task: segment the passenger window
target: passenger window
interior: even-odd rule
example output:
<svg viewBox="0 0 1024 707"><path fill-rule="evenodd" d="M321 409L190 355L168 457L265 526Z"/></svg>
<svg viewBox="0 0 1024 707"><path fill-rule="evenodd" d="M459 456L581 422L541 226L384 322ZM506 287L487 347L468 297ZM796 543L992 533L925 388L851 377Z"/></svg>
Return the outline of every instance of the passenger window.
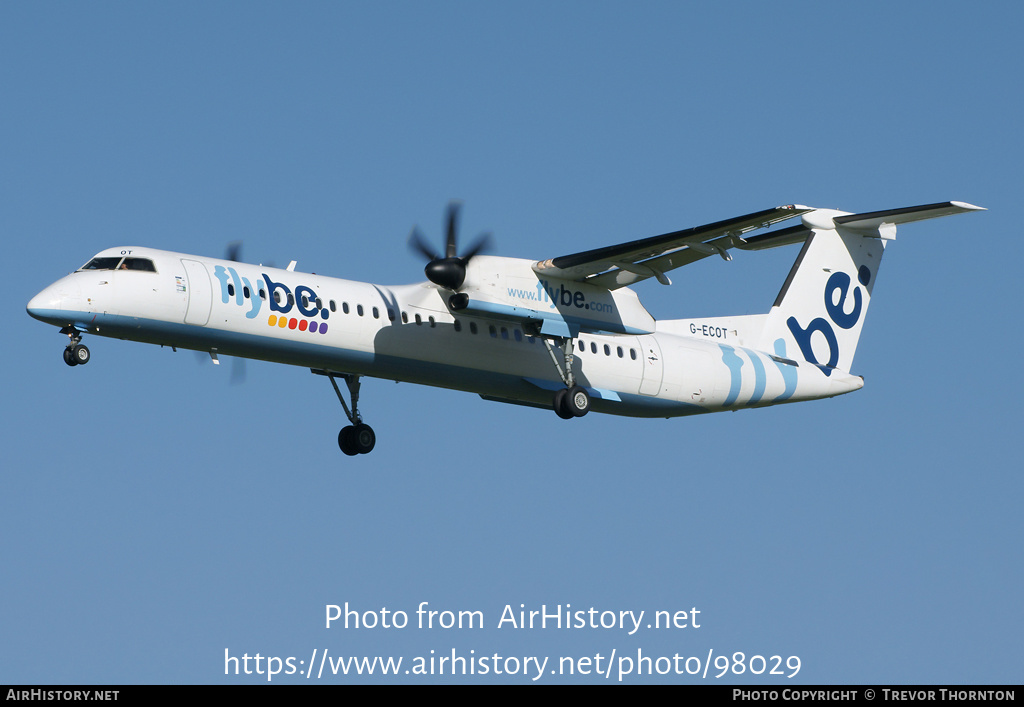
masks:
<svg viewBox="0 0 1024 707"><path fill-rule="evenodd" d="M309 299L308 301L308 296L304 295L301 298L302 307L305 309L308 309Z"/></svg>
<svg viewBox="0 0 1024 707"><path fill-rule="evenodd" d="M287 298L288 302L288 305L291 306L295 304L294 294L288 294Z"/></svg>
<svg viewBox="0 0 1024 707"><path fill-rule="evenodd" d="M597 346L595 342L591 342L590 346L592 354L596 354L597 352Z"/></svg>
<svg viewBox="0 0 1024 707"><path fill-rule="evenodd" d="M331 312L336 312L336 304L334 300L332 298L329 303L329 307Z"/></svg>
<svg viewBox="0 0 1024 707"><path fill-rule="evenodd" d="M243 287L243 294L245 299L249 299L250 297L250 291L248 287Z"/></svg>
<svg viewBox="0 0 1024 707"><path fill-rule="evenodd" d="M229 283L227 288L229 296L234 296L235 292L233 284Z"/></svg>
<svg viewBox="0 0 1024 707"><path fill-rule="evenodd" d="M360 303L358 306L357 304L357 313L359 317L363 316L364 312L363 307Z"/></svg>
<svg viewBox="0 0 1024 707"><path fill-rule="evenodd" d="M259 296L261 300L266 300L266 293L264 289L260 289L259 292Z"/></svg>
<svg viewBox="0 0 1024 707"><path fill-rule="evenodd" d="M455 319L453 324L455 332L461 332L462 328L462 325L460 320L459 319Z"/></svg>
<svg viewBox="0 0 1024 707"><path fill-rule="evenodd" d="M433 316L429 316L428 319L431 328L435 328L436 324L435 320Z"/></svg>
<svg viewBox="0 0 1024 707"><path fill-rule="evenodd" d="M372 314L374 319L379 319L379 311L378 307L373 307L372 310Z"/></svg>
<svg viewBox="0 0 1024 707"><path fill-rule="evenodd" d="M489 332L491 337L493 338L497 338L497 331L495 326L493 325L489 325Z"/></svg>
<svg viewBox="0 0 1024 707"><path fill-rule="evenodd" d="M578 347L580 351L581 352L585 352L585 348L586 348L585 344L581 339L578 343Z"/></svg>
<svg viewBox="0 0 1024 707"><path fill-rule="evenodd" d="M278 305L280 305L282 300L281 296L280 291L279 291L275 289L273 294L275 301Z"/></svg>
<svg viewBox="0 0 1024 707"><path fill-rule="evenodd" d="M513 330L514 337L517 342L522 342L523 337L521 332L518 328Z"/></svg>
<svg viewBox="0 0 1024 707"><path fill-rule="evenodd" d="M342 305L342 309L344 314L349 314L350 311L349 306L347 302L343 302Z"/></svg>
<svg viewBox="0 0 1024 707"><path fill-rule="evenodd" d="M507 328L505 327L501 327L500 331L501 335L502 340L508 340L509 337Z"/></svg>
<svg viewBox="0 0 1024 707"><path fill-rule="evenodd" d="M476 323L474 322L470 322L470 333L474 335L478 333L478 328Z"/></svg>
<svg viewBox="0 0 1024 707"><path fill-rule="evenodd" d="M408 323L408 317L407 312L403 311L402 312L401 314L402 322L406 324Z"/></svg>
<svg viewBox="0 0 1024 707"><path fill-rule="evenodd" d="M395 314L393 310L389 308L387 310L389 322L390 321L392 322L395 321Z"/></svg>
<svg viewBox="0 0 1024 707"><path fill-rule="evenodd" d="M617 347L617 355L619 358L623 358L624 354L623 350L621 346Z"/></svg>
<svg viewBox="0 0 1024 707"><path fill-rule="evenodd" d="M603 347L605 356L610 356L610 346L607 344L606 343Z"/></svg>
<svg viewBox="0 0 1024 707"><path fill-rule="evenodd" d="M636 360L637 359L637 355L635 349L631 348L630 349L630 355L632 360Z"/></svg>

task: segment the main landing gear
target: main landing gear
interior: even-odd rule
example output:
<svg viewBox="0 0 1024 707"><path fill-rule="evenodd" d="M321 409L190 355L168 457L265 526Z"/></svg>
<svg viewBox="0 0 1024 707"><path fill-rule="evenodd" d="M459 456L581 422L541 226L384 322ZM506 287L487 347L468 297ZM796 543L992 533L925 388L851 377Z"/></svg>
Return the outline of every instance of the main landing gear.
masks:
<svg viewBox="0 0 1024 707"><path fill-rule="evenodd" d="M554 395L552 406L556 414L563 419L571 419L575 417L582 417L588 413L590 408L590 397L586 389L576 383L572 367L574 355L574 345L573 340L560 337L543 337L543 341L562 380L566 387L558 390ZM555 349L560 347L564 364L560 363Z"/></svg>
<svg viewBox="0 0 1024 707"><path fill-rule="evenodd" d="M75 328L67 327L60 331L69 336L69 343L63 353L64 362L69 366L84 365L89 362L91 358L91 354L88 348L81 343L82 336Z"/></svg>
<svg viewBox="0 0 1024 707"><path fill-rule="evenodd" d="M331 382L348 419L352 424L341 429L338 435L338 444L342 452L349 456L369 453L375 447L375 433L370 426L362 422L357 406L360 383L358 375L335 373L327 371L310 369L315 374L327 376ZM343 378L348 388L352 402L352 406L350 410L335 379L337 377Z"/></svg>

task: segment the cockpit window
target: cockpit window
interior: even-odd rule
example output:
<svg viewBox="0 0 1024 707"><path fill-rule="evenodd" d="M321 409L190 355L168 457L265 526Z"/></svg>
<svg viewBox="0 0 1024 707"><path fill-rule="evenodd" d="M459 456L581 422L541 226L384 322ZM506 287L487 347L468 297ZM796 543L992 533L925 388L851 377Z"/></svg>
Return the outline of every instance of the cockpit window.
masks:
<svg viewBox="0 0 1024 707"><path fill-rule="evenodd" d="M154 264L152 260L144 258L130 257L123 258L119 256L113 257L98 257L94 258L81 268L80 271L93 270L128 270L150 272L156 272Z"/></svg>
<svg viewBox="0 0 1024 707"><path fill-rule="evenodd" d="M94 258L81 268L81 270L115 270L121 259L120 255L115 257L98 257Z"/></svg>
<svg viewBox="0 0 1024 707"><path fill-rule="evenodd" d="M151 260L142 258L126 257L120 267L121 269L152 272L156 272L153 262Z"/></svg>

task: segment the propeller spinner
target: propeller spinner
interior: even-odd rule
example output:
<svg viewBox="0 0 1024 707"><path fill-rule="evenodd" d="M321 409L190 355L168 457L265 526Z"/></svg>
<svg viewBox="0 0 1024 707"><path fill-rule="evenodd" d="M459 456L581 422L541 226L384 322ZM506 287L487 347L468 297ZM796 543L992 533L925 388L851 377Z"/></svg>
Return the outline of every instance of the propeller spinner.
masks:
<svg viewBox="0 0 1024 707"><path fill-rule="evenodd" d="M414 227L410 235L409 244L411 248L425 256L429 261L424 269L426 277L433 283L443 288L457 292L465 281L468 262L475 256L490 247L490 234L484 233L479 236L467 253L461 256L457 255L457 236L460 202L454 201L449 203L446 213L446 247L444 256L437 253L428 245L418 227Z"/></svg>

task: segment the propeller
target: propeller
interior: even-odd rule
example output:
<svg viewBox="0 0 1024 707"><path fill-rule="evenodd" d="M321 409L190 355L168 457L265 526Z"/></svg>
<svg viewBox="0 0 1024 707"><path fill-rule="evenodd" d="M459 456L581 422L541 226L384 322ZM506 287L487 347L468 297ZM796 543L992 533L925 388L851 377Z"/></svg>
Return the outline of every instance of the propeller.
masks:
<svg viewBox="0 0 1024 707"><path fill-rule="evenodd" d="M468 263L475 256L489 248L491 239L490 233L482 233L464 255L458 255L457 242L458 219L461 202L451 201L446 209L446 246L444 255L435 252L427 243L418 227L414 227L410 235L409 244L412 249L420 253L429 261L424 269L427 279L440 287L457 292L465 281Z"/></svg>

